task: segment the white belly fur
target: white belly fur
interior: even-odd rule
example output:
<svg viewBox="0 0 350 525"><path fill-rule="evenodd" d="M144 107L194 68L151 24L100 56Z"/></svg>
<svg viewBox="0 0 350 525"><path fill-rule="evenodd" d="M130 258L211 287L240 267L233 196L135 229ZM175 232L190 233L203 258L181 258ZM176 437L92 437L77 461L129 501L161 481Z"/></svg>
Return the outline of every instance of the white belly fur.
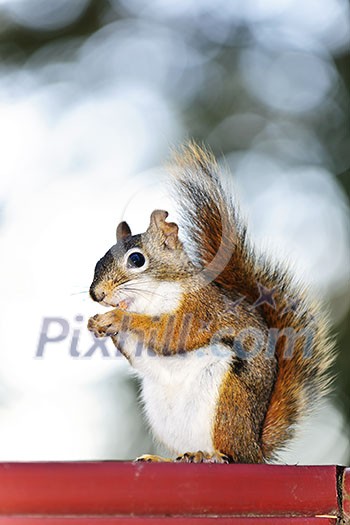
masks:
<svg viewBox="0 0 350 525"><path fill-rule="evenodd" d="M134 340L128 338L128 346L132 364L142 379L142 399L146 416L155 437L173 453L180 454L188 451L193 452L200 450L210 453L214 452L212 437L212 431L220 385L232 359L232 352L222 346L207 347L180 355L172 356L149 355L144 349L140 356L135 356Z"/></svg>

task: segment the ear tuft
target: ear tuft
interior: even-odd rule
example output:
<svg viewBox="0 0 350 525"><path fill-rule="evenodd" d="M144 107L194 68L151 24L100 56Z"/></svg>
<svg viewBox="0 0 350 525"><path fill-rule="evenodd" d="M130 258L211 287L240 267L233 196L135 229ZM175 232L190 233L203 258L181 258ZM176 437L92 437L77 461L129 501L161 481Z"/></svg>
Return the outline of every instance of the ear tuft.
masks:
<svg viewBox="0 0 350 525"><path fill-rule="evenodd" d="M123 221L119 223L118 227L117 225L116 235L117 241L122 240L132 235L131 230L127 222Z"/></svg>
<svg viewBox="0 0 350 525"><path fill-rule="evenodd" d="M168 212L163 210L155 210L151 213L150 222L150 227L154 226L159 229L165 222L165 220L168 216Z"/></svg>
<svg viewBox="0 0 350 525"><path fill-rule="evenodd" d="M175 249L179 246L180 242L178 238L178 228L177 224L173 223L169 223L165 220L168 216L168 212L163 210L156 210L152 212L150 220L150 225L148 231L152 233L160 233L164 240L164 244L171 249Z"/></svg>

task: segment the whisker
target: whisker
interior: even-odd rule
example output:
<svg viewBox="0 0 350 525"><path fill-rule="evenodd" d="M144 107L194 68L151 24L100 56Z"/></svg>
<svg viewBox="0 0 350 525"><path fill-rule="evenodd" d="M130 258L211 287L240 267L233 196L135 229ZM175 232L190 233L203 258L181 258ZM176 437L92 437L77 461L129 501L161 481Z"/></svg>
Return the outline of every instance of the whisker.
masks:
<svg viewBox="0 0 350 525"><path fill-rule="evenodd" d="M130 289L127 291L129 291L138 295L146 299L152 298L153 293L149 292L150 295L147 295L147 293L143 293L145 292L137 289ZM127 295L126 293L125 295ZM151 297L149 296L151 295Z"/></svg>
<svg viewBox="0 0 350 525"><path fill-rule="evenodd" d="M127 291L130 291L134 293L138 294L142 296L142 293L138 290L131 289L127 289ZM128 295L125 290L119 290L120 293L124 296L128 298Z"/></svg>
<svg viewBox="0 0 350 525"><path fill-rule="evenodd" d="M145 290L133 287L125 287L122 289L129 291L139 293L148 294L160 297L166 297L166 295L150 290Z"/></svg>
<svg viewBox="0 0 350 525"><path fill-rule="evenodd" d="M123 283L121 286L124 284L128 286L130 282L133 284L135 283L135 284L139 283L144 284L148 284L150 283L154 285L156 281L152 279L134 279L131 281Z"/></svg>

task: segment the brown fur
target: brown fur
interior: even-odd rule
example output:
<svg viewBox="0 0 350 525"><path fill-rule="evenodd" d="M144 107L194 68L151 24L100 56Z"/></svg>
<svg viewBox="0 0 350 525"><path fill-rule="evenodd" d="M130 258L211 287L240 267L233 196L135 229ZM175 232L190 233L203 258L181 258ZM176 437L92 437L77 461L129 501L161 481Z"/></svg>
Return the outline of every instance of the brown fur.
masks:
<svg viewBox="0 0 350 525"><path fill-rule="evenodd" d="M191 144L177 155L177 166L174 171L175 181L179 202L181 202L185 218L184 225L190 245L195 247L194 255L209 276L228 297L244 296L246 301L252 305L259 299L260 292L259 285L275 290L274 295L275 309L268 304L261 304L253 310L261 317L264 326L281 332L290 329L300 334L304 332L312 333L312 344L311 357L305 358L303 354L305 347L300 338L296 343L291 356L285 358L285 353L288 349L287 338L281 335L275 347L278 368L274 387L265 416L260 439L263 452L265 458L272 458L277 450L283 446L294 433L296 423L313 408L318 399L328 391L330 381L328 371L334 355L332 342L328 334L328 321L320 306L309 299L306 291L294 283L292 277L282 268L256 256L247 240L246 229L239 218L237 204L233 205L227 194L222 188L218 167L212 155L194 144ZM255 411L263 411L264 407L257 404ZM294 301L294 307L288 309L288 305ZM196 193L200 195L200 199L195 198Z"/></svg>
<svg viewBox="0 0 350 525"><path fill-rule="evenodd" d="M208 286L203 289L195 289L191 292L183 294L182 302L175 313L152 316L115 309L103 314L96 315L89 320L88 326L89 330L94 331L97 336L113 335L122 332L132 332L143 342L145 347L150 347L157 353L161 355L169 355L184 351L190 351L210 344L214 337L223 328L228 328L232 337L238 333L243 326L252 326L252 322L257 325L256 320L251 318L251 314L240 304L234 313L224 313L225 307L216 289ZM206 308L207 303L212 305L211 309Z"/></svg>
<svg viewBox="0 0 350 525"><path fill-rule="evenodd" d="M131 237L131 232L125 222L118 229L118 243L112 258L109 251L96 268L91 294L96 300L103 295L108 298L115 288L130 278L122 264L123 256L129 245L141 246L149 259L149 267L146 271L155 279L180 281L184 290L181 303L176 312L162 315L157 318L116 309L90 319L88 328L100 336L128 332L136 334L143 343L161 355L193 350L210 344L214 339L232 348L232 367L227 373L221 386L213 430L213 441L218 452L231 456L235 461L260 462L273 458L278 450L288 441L301 417L311 409L328 387L327 371L332 358L332 345L327 334L327 321L320 308L309 300L306 292L294 283L284 269L256 257L246 238L246 230L238 216L237 206L232 204L221 184L218 167L212 155L191 143L177 155L173 175L175 189L182 217L180 227L184 233L185 246L178 240L178 225L166 222L167 213L159 210L153 212L148 230L140 236ZM238 357L235 346L242 330L258 330L263 350L254 356L254 332L244 339L244 350L247 354L244 359ZM261 300L264 289L269 290L271 303ZM312 341L311 354L304 355L310 333Z"/></svg>

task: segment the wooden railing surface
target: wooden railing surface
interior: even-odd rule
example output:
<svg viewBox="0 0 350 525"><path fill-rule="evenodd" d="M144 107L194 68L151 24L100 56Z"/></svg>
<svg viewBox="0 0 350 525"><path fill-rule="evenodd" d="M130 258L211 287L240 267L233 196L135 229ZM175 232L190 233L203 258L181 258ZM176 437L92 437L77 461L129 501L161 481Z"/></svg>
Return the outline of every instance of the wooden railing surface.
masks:
<svg viewBox="0 0 350 525"><path fill-rule="evenodd" d="M267 524L314 525L346 523L350 515L350 469L334 466L300 466L185 464L112 462L26 463L0 463L0 525L66 525L159 524L173 523L179 525L208 524L212 523L225 524L259 525Z"/></svg>

